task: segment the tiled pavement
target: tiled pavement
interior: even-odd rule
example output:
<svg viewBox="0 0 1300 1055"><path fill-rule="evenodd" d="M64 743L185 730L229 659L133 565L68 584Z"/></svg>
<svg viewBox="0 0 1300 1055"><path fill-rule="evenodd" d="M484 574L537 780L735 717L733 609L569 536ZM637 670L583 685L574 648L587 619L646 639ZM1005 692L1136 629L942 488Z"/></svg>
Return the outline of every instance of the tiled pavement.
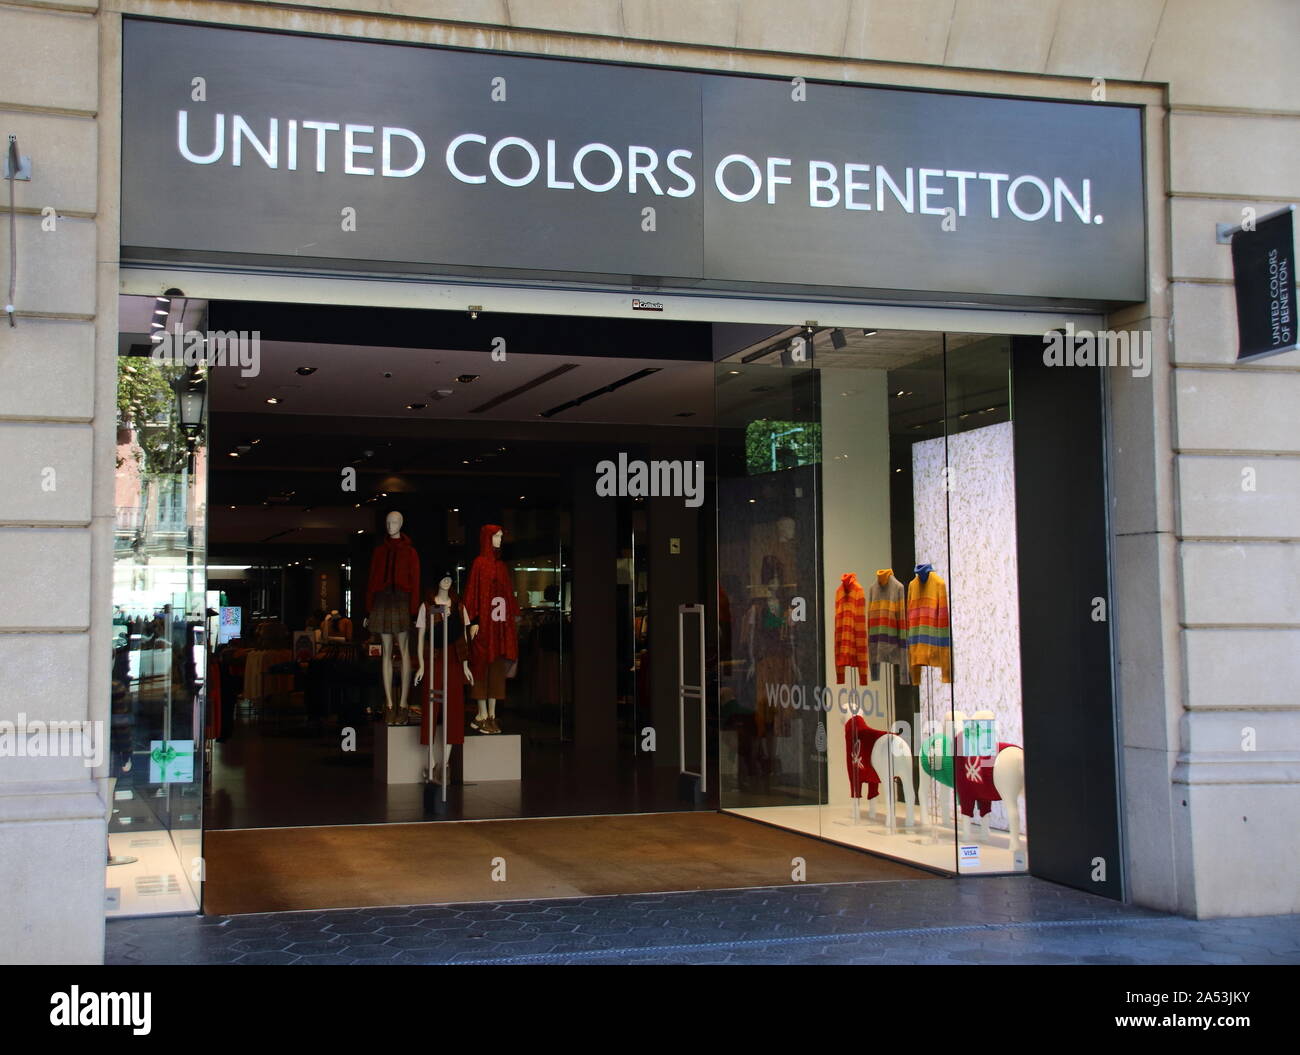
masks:
<svg viewBox="0 0 1300 1055"><path fill-rule="evenodd" d="M562 964L683 964L1027 963L1184 964L1300 963L1300 916L1195 921L1123 905L1027 877L824 885L546 900L245 915L114 920L107 923L107 964L427 964L450 963Z"/></svg>

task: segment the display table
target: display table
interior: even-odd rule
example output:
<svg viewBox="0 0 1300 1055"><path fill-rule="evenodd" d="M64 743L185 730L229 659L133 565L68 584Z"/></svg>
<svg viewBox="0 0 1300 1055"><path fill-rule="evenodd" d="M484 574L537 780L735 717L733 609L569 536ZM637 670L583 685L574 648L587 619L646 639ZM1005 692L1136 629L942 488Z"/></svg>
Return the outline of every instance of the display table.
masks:
<svg viewBox="0 0 1300 1055"><path fill-rule="evenodd" d="M521 737L516 734L476 735L470 734L466 738L463 748L463 780L467 783L494 781L517 781L521 779Z"/></svg>
<svg viewBox="0 0 1300 1055"><path fill-rule="evenodd" d="M427 765L428 748L420 743L420 725L396 726L376 725L374 740L374 782L384 784L407 784L422 783L424 779L423 773Z"/></svg>

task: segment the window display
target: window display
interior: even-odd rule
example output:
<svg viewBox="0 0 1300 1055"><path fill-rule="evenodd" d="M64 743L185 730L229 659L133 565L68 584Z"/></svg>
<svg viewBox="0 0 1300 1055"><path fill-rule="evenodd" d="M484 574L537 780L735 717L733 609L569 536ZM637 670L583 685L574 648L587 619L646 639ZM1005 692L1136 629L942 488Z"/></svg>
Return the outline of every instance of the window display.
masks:
<svg viewBox="0 0 1300 1055"><path fill-rule="evenodd" d="M723 809L948 872L1011 872L1027 868L1020 701L1013 429L1009 386L1010 342L1000 337L805 327L770 336L719 363L720 492L720 583L748 583L753 613L770 634L756 650L742 647L720 671ZM768 582L756 542L774 537L781 519L809 523L786 559L810 567L810 574L778 591ZM775 766L786 734L797 726L812 730L792 775ZM816 435L801 457L781 456L781 437ZM755 435L764 437L774 449L757 458ZM803 359L788 353L801 340Z"/></svg>

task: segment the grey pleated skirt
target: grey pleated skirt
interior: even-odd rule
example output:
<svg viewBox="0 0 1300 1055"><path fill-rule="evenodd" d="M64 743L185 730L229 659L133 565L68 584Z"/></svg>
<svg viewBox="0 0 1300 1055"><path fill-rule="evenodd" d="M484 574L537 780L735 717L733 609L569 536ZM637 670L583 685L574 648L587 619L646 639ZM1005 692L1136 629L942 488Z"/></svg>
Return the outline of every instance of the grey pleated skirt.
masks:
<svg viewBox="0 0 1300 1055"><path fill-rule="evenodd" d="M412 623L409 607L410 597L408 593L390 589L376 593L372 609L368 614L368 629L371 633L386 634L395 634L408 631Z"/></svg>

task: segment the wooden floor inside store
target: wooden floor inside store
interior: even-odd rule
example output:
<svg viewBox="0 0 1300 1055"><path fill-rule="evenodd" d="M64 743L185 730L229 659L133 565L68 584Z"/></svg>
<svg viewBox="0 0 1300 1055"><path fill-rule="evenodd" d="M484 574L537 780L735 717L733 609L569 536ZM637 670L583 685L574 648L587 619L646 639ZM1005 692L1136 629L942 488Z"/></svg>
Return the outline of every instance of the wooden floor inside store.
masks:
<svg viewBox="0 0 1300 1055"><path fill-rule="evenodd" d="M334 908L449 903L791 885L795 857L805 860L803 880L811 884L935 878L931 873L763 824L720 813L692 812L593 817L209 831L205 835L204 913L213 915Z"/></svg>

